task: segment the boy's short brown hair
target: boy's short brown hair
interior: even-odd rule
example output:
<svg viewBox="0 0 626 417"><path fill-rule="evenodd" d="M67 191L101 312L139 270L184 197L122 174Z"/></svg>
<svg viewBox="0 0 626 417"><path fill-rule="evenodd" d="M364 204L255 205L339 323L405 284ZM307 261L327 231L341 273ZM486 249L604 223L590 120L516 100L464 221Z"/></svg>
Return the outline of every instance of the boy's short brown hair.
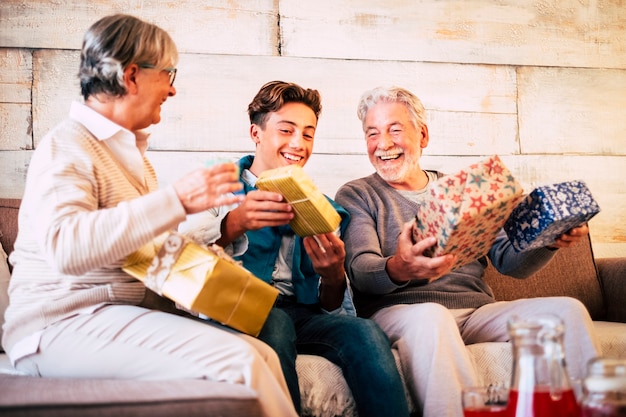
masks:
<svg viewBox="0 0 626 417"><path fill-rule="evenodd" d="M297 84L280 81L271 81L262 86L248 107L248 112L251 124L255 124L264 129L268 114L277 111L287 103L293 102L302 103L311 108L318 120L322 109L320 93L316 90L312 89L305 89Z"/></svg>

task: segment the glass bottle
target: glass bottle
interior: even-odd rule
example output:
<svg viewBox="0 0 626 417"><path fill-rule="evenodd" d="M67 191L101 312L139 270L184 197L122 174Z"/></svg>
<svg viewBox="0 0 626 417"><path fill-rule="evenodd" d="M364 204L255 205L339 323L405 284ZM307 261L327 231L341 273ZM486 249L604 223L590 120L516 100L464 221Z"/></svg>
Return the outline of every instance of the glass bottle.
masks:
<svg viewBox="0 0 626 417"><path fill-rule="evenodd" d="M542 315L529 318L512 317L507 324L513 347L513 368L510 392L506 415L510 417L581 417L581 411L570 383L565 364L563 343L564 325L561 319L552 315Z"/></svg>
<svg viewBox="0 0 626 417"><path fill-rule="evenodd" d="M589 362L586 377L583 382L582 417L626 417L626 359L608 358L598 358Z"/></svg>

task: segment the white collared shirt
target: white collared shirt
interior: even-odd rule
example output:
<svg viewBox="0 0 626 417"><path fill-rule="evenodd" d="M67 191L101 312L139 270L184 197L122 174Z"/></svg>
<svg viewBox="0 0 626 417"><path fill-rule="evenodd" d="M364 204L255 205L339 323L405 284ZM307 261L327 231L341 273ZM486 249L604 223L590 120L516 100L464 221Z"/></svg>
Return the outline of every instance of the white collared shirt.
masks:
<svg viewBox="0 0 626 417"><path fill-rule="evenodd" d="M140 183L144 183L144 171L143 154L147 148L147 141L149 134L142 131L133 132L115 123L89 107L79 102L73 102L71 106L69 117L79 122L83 125L99 140L106 144L116 158Z"/></svg>

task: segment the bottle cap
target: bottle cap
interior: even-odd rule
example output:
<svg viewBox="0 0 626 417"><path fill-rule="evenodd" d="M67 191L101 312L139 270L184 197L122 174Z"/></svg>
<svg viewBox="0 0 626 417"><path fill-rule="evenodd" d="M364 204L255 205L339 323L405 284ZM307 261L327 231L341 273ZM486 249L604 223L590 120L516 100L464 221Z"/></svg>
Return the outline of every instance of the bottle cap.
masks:
<svg viewBox="0 0 626 417"><path fill-rule="evenodd" d="M589 361L587 376L584 381L585 388L589 391L601 392L614 391L626 392L626 359L606 358L597 358Z"/></svg>

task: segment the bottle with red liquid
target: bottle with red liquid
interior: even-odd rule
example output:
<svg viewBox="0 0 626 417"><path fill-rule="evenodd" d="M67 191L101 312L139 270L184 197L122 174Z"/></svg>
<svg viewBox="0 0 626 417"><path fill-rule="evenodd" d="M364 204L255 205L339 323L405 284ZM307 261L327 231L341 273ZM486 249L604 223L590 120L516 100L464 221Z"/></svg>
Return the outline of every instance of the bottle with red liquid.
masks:
<svg viewBox="0 0 626 417"><path fill-rule="evenodd" d="M587 370L587 374L583 384L582 417L626 417L626 359L608 358L597 358L589 362Z"/></svg>
<svg viewBox="0 0 626 417"><path fill-rule="evenodd" d="M565 364L563 343L564 325L560 318L550 315L542 315L528 318L512 317L509 321L508 326L513 348L513 371L508 403L505 415L509 417L581 417L581 411L570 383Z"/></svg>

